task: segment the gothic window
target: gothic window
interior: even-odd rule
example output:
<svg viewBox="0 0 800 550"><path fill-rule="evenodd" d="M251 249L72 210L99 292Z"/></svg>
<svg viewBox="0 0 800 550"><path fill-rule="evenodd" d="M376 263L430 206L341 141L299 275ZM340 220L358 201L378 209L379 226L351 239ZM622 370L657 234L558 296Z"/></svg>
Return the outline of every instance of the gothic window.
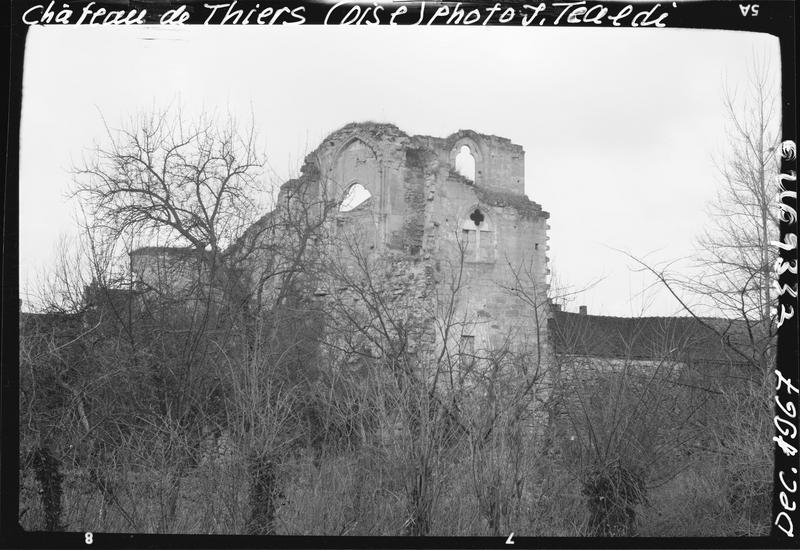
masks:
<svg viewBox="0 0 800 550"><path fill-rule="evenodd" d="M462 225L462 235L465 248L465 259L468 261L481 262L490 262L494 260L494 240L493 229L485 215L478 207L471 212L469 216Z"/></svg>
<svg viewBox="0 0 800 550"><path fill-rule="evenodd" d="M362 204L371 197L371 193L362 185L358 183L354 183L346 191L339 207L339 212L349 212Z"/></svg>
<svg viewBox="0 0 800 550"><path fill-rule="evenodd" d="M457 172L471 181L475 182L475 159L468 145L463 145L455 159L455 170Z"/></svg>

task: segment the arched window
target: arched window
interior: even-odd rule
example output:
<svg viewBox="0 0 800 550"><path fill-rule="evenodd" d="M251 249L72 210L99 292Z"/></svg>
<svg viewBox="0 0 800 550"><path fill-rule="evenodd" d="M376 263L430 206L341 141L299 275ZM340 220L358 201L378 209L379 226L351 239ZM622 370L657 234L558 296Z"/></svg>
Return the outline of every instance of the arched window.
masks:
<svg viewBox="0 0 800 550"><path fill-rule="evenodd" d="M455 170L457 172L471 181L475 182L475 158L472 153L469 146L465 145L462 145L458 154L455 158Z"/></svg>
<svg viewBox="0 0 800 550"><path fill-rule="evenodd" d="M493 228L483 211L479 208L474 208L467 218L462 224L462 235L466 247L465 254L466 261L487 262L494 261L494 239Z"/></svg>
<svg viewBox="0 0 800 550"><path fill-rule="evenodd" d="M354 183L346 191L339 207L339 212L347 212L352 210L361 205L371 197L371 193L362 185L358 183Z"/></svg>

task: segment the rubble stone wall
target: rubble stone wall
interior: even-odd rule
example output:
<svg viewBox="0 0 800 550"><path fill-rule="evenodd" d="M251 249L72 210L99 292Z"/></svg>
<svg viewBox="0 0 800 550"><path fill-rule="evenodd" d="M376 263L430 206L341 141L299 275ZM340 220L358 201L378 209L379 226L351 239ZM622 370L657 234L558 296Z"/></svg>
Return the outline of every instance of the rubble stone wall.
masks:
<svg viewBox="0 0 800 550"><path fill-rule="evenodd" d="M330 135L309 157L319 168L321 197L334 200L343 200L350 185L358 182L368 190L371 198L348 212L333 211L330 222L332 235L362 242L358 252L385 268L369 275L387 279L394 305L398 296L404 296L404 322L423 324L416 333L424 336L419 348L458 347L460 338L470 338L476 352L489 352L505 346L540 357L544 368L550 363L547 329L549 306L547 299L547 211L524 195L524 149L505 138L463 130L445 138L407 135L391 124L365 123L348 125ZM458 326L450 333L451 342L441 342L441 335L432 327L455 286L460 286L456 301ZM455 172L455 157L466 144L475 159L475 182ZM517 297L520 287L538 304L537 308ZM336 250L337 260L347 264L347 251ZM470 218L478 210L479 225L470 225ZM476 241L473 229L480 230L480 247Z"/></svg>
<svg viewBox="0 0 800 550"><path fill-rule="evenodd" d="M548 213L524 194L524 148L502 137L461 130L447 137L411 136L390 123L351 123L327 136L306 158L300 177L284 184L278 198L279 206L299 198L315 200L319 205L332 204L324 223L323 238L312 243L329 262L340 265L354 285L368 275L389 298L393 314L411 326L419 341L410 343L415 352L423 353L447 346L455 350L466 337L476 352L497 350L504 347L527 352L549 365L547 279ZM358 296L346 285L321 271L308 274L316 302L358 303ZM275 239L275 232L262 230L271 224L279 227L280 216L292 216L291 206L286 212L268 214L247 233L239 246L257 248L258 239ZM456 325L445 343L436 327L456 286ZM280 246L263 246L264 252L253 256L250 269L255 273L280 264ZM455 159L465 146L475 162L474 181L456 172ZM369 195L362 203L338 208L355 186ZM373 272L358 274L368 264ZM288 237L285 246L291 252L293 244ZM521 291L528 297L528 303L518 297ZM259 296L275 295L260 291Z"/></svg>

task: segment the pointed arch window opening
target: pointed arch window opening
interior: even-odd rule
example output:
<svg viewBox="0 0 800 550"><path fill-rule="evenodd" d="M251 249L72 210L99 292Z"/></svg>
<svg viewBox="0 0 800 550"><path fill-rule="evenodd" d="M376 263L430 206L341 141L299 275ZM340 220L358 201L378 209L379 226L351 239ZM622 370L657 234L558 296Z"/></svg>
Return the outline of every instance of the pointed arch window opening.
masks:
<svg viewBox="0 0 800 550"><path fill-rule="evenodd" d="M349 186L345 192L339 207L339 212L350 212L370 199L372 195L364 186L359 183L354 183Z"/></svg>
<svg viewBox="0 0 800 550"><path fill-rule="evenodd" d="M490 262L494 260L494 252L493 248L494 242L493 229L490 223L480 208L475 208L462 225L462 234L466 248L465 251L465 260L475 262Z"/></svg>
<svg viewBox="0 0 800 550"><path fill-rule="evenodd" d="M475 176L476 164L475 157L468 145L462 145L458 154L455 158L455 168L456 172L473 182L475 182Z"/></svg>

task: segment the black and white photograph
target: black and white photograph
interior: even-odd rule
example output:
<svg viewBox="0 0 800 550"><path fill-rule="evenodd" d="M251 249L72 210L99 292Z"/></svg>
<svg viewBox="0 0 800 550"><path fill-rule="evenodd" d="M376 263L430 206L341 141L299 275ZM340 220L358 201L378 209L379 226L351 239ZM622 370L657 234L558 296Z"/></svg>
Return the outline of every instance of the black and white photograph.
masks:
<svg viewBox="0 0 800 550"><path fill-rule="evenodd" d="M23 531L74 533L88 545L106 533L165 535L268 535L346 537L494 537L509 544L522 537L766 537L774 534L775 434L796 438L774 418L779 329L788 313L778 304L798 287L782 286L780 250L798 256L779 228L797 223L794 211L779 201L787 189L781 163L788 153L783 117L781 43L773 34L722 29L467 25L473 4L429 2L428 11L446 5L441 25L296 25L302 11L226 3L205 11L227 25L29 25L25 42L19 129L18 278L18 426L18 524ZM356 3L323 4L342 21ZM59 11L45 3L25 14L30 21ZM376 9L402 3L378 2L360 8L365 20ZM73 2L73 21L87 3Z"/></svg>

